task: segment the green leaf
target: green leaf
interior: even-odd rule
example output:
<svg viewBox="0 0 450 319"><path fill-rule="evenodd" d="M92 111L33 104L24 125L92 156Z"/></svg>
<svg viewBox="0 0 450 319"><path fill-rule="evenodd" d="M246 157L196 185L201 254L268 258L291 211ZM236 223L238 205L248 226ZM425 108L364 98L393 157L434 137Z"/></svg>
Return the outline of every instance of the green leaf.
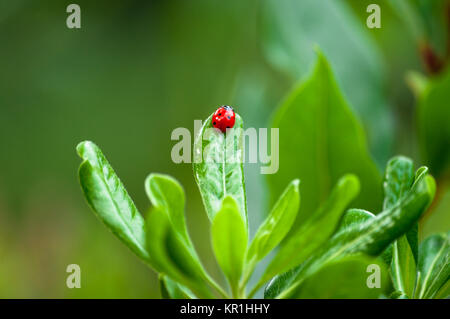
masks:
<svg viewBox="0 0 450 319"><path fill-rule="evenodd" d="M272 283L283 287L281 295L290 294L300 285L303 280L315 272L327 263L350 255L363 254L371 256L378 256L387 248L389 244L407 231L419 218L424 212L431 202L434 196L435 190L435 184L433 178L426 174L427 169L419 169L416 179L412 187L404 197L395 205L379 214L375 218L369 219L365 222L343 229L337 233L329 240L325 242L317 252L302 265L294 270L289 277L284 277L283 282L276 282L276 278Z"/></svg>
<svg viewBox="0 0 450 319"><path fill-rule="evenodd" d="M273 278L272 279L265 288L264 291L264 299L273 299L284 291L292 282L292 281L298 273L301 268L301 266L297 267L299 268L292 269L284 273L282 273L278 275Z"/></svg>
<svg viewBox="0 0 450 319"><path fill-rule="evenodd" d="M409 159L402 156L398 156L391 159L388 163L386 167L384 182L384 199L383 208L386 209L394 205L408 192L412 185L414 181L414 169L413 162Z"/></svg>
<svg viewBox="0 0 450 319"><path fill-rule="evenodd" d="M450 279L448 279L445 283L434 296L433 298L436 299L448 299L450 296Z"/></svg>
<svg viewBox="0 0 450 319"><path fill-rule="evenodd" d="M180 184L173 178L167 175L159 174L150 174L145 181L145 186L146 192L153 206L163 210L169 218L174 228L183 238L188 246L193 246L188 235L186 227L184 213L185 197L184 192Z"/></svg>
<svg viewBox="0 0 450 319"><path fill-rule="evenodd" d="M378 210L381 200L381 193L379 187L381 180L375 165L369 155L362 127L350 110L336 83L328 62L322 54L318 53L317 63L311 76L292 92L276 111L272 126L284 132L279 138L279 157L284 160L277 174L268 175L269 187L273 203L279 190L290 181L292 176L297 176L301 179L304 186L302 193L302 207L295 224L295 229L311 215L328 196L332 187L342 175L352 173L359 177L361 184L361 194L352 205L369 210Z"/></svg>
<svg viewBox="0 0 450 319"><path fill-rule="evenodd" d="M413 297L416 280L416 272L417 246L417 223L409 232L408 230L409 237L405 235L401 236L398 240L393 243L392 248L391 274L395 290L405 293L409 298ZM384 203L384 210L392 207L403 198L411 187L414 181L413 161L405 157L399 156L390 160L387 164L384 181L384 190L385 194ZM410 237L411 242L407 241Z"/></svg>
<svg viewBox="0 0 450 319"><path fill-rule="evenodd" d="M159 276L159 280L161 295L162 299L193 299L195 298L189 290L188 288L184 287L176 282L172 280L169 277L162 275Z"/></svg>
<svg viewBox="0 0 450 319"><path fill-rule="evenodd" d="M194 176L199 188L208 217L212 220L221 207L223 199L229 195L235 199L239 208L239 212L247 225L247 209L243 167L243 158L244 154L243 145L243 122L240 116L236 112L236 118L234 127L227 131L226 135L213 127L211 121L212 115L207 118L195 139L194 146L194 162L193 164Z"/></svg>
<svg viewBox="0 0 450 319"><path fill-rule="evenodd" d="M258 261L262 259L280 243L290 229L296 217L300 203L299 185L300 181L297 179L290 183L278 200L269 215L259 228L249 248L247 258L248 262L254 260Z"/></svg>
<svg viewBox="0 0 450 319"><path fill-rule="evenodd" d="M419 138L419 142L421 153L427 165L429 165L431 172L437 177L447 174L450 168L450 109L447 104L450 98L450 70L447 70L443 75L430 81L430 83L424 91L418 102L417 113L418 128Z"/></svg>
<svg viewBox="0 0 450 319"><path fill-rule="evenodd" d="M166 273L179 281L187 283L190 287L198 285L206 276L188 234L185 222L184 211L185 197L184 192L180 184L173 178L167 175L159 174L150 174L145 181L145 186L146 192L153 206L153 216L148 218L149 222L148 229L153 232L149 236L153 242L149 244L157 262L160 272ZM203 293L204 286L200 285L196 289ZM155 238L156 234L161 230L161 238ZM169 288L173 290L177 287L172 284ZM184 265L183 259L186 259L186 264ZM160 216L162 212L166 216ZM192 283L189 279L193 279Z"/></svg>
<svg viewBox="0 0 450 319"><path fill-rule="evenodd" d="M435 234L430 236L421 243L419 249L419 258L418 269L420 273L420 279L419 284L416 290L416 297L420 299L433 298L440 288L444 286L449 279L450 273L450 232L440 234Z"/></svg>
<svg viewBox="0 0 450 319"><path fill-rule="evenodd" d="M215 216L212 222L211 233L213 248L218 263L229 281L235 297L238 287L238 283L242 273L247 248L248 236L247 229L244 220L239 212L239 208L236 202L230 195L224 198L221 208Z"/></svg>
<svg viewBox="0 0 450 319"><path fill-rule="evenodd" d="M146 243L145 224L143 219L119 178L98 147L93 143L89 141L85 141L78 144L77 149L78 154L83 160L79 170L79 177L81 186L85 196L90 206L102 222L123 242L138 256L147 263L151 263L151 258L145 247Z"/></svg>
<svg viewBox="0 0 450 319"><path fill-rule="evenodd" d="M342 231L350 228L358 224L358 225L370 219L375 218L375 215L367 211L360 209L354 209L354 208L346 211L342 217L340 224L338 228L338 231Z"/></svg>
<svg viewBox="0 0 450 319"><path fill-rule="evenodd" d="M290 298L307 299L372 299L377 298L382 294L386 292L389 286L388 272L384 263L365 256L348 256L336 261L331 262L309 277L301 284L294 294L286 297ZM373 280L379 274L379 281L375 287L368 285L374 283ZM376 270L372 270L370 266L376 268ZM371 274L376 271L377 273Z"/></svg>
<svg viewBox="0 0 450 319"><path fill-rule="evenodd" d="M262 23L263 49L268 60L276 69L284 72L290 79L295 80L305 77L314 63L315 57L314 46L318 44L328 58L342 90L352 108L363 122L367 132L372 152L376 156L380 163L385 163L392 147L393 123L384 87L387 79L387 70L380 50L373 38L374 32L366 27L365 22L367 15L365 8L358 4L358 11L363 13L364 21L360 21L350 8L348 1L310 0L297 1L293 0L267 0L262 7ZM373 201L373 206L357 206L368 209L375 209L377 202ZM310 184L300 176L306 188ZM363 186L366 181L361 175L357 174L361 179ZM342 171L337 176L341 176L348 171ZM309 126L315 125L319 122L311 122ZM322 99L327 99L325 94Z"/></svg>
<svg viewBox="0 0 450 319"><path fill-rule="evenodd" d="M393 243L392 256L391 271L393 282L394 288L399 291L404 292L410 299L414 294L414 290L416 282L416 265L412 251L408 242L406 236L403 235L397 240Z"/></svg>
<svg viewBox="0 0 450 319"><path fill-rule="evenodd" d="M340 232L346 229L350 229L356 225L361 224L367 221L376 217L375 215L367 211L359 209L348 209L343 216L339 226L337 232ZM392 250L390 245L386 250L382 252L381 257L386 264L390 264L392 259Z"/></svg>
<svg viewBox="0 0 450 319"><path fill-rule="evenodd" d="M333 234L346 207L359 192L359 182L355 175L346 175L339 180L328 199L320 208L316 214L312 215L299 229L282 244L279 250L267 268L260 281L262 283L268 280L277 274L288 270L300 264L307 258Z"/></svg>
<svg viewBox="0 0 450 319"><path fill-rule="evenodd" d="M411 187L415 179L413 162L408 158L401 156L396 156L389 161L387 165L383 184L385 197L384 198L383 209L387 209L391 207L403 197ZM417 263L418 257L418 225L416 224L407 232L406 236L415 260ZM421 170L418 170L417 174L421 174Z"/></svg>
<svg viewBox="0 0 450 319"><path fill-rule="evenodd" d="M199 297L204 298L213 297L206 284L207 276L203 269L198 258L192 248L188 246L180 233L176 231L168 216L163 209L157 207L153 207L146 220L147 230L147 248L151 255L155 269L160 273L165 274L174 280L186 286Z"/></svg>

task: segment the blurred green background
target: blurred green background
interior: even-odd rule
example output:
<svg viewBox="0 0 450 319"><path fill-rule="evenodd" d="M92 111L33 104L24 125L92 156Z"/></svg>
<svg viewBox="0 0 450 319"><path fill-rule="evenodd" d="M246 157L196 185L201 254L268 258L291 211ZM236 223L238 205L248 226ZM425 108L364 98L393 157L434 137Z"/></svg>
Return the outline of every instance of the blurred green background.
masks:
<svg viewBox="0 0 450 319"><path fill-rule="evenodd" d="M170 158L172 130L179 126L193 130L193 119L205 119L219 104L233 105L243 118L247 127L267 127L271 114L295 83L309 72L315 59L314 45L318 45L330 61L340 86L366 131L371 153L381 172L388 158L395 154L407 155L420 164L433 164L421 154L417 138L416 101L407 80L410 70L435 78L447 74L444 57L448 51L448 1L393 0L380 2L382 27L377 29L366 28L367 5L373 1L314 0L294 1L283 0L107 1L75 1L81 7L81 29L68 29L66 7L74 1L0 1L0 298L159 298L156 275L142 263L98 221L87 206L78 184L77 171L80 161L75 152L76 143L86 139L93 140L101 147L142 213L150 206L142 185L149 172L167 173L176 177L185 188L187 200L186 214L191 236L205 265L215 277L220 277L209 243L208 221L189 164L173 164ZM254 163L245 167L251 229L255 230L267 211L265 178ZM433 210L421 223L421 236L450 229L450 196L447 172L439 172L438 184L442 190ZM82 289L66 288L66 266L73 263L81 266ZM430 56L443 61L437 69L430 69ZM439 100L449 108L450 93ZM442 123L450 128L450 117L443 116ZM450 145L445 138L444 147Z"/></svg>

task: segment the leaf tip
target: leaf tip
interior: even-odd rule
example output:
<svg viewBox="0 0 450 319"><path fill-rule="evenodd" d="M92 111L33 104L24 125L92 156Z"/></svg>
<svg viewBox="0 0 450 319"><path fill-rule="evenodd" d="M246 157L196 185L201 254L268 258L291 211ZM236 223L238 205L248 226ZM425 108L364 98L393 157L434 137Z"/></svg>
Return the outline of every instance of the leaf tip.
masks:
<svg viewBox="0 0 450 319"><path fill-rule="evenodd" d="M80 142L76 147L76 150L79 156L84 159L85 157L86 152L90 151L89 150L95 149L98 147L91 141L88 140Z"/></svg>
<svg viewBox="0 0 450 319"><path fill-rule="evenodd" d="M294 187L298 188L300 184L300 179L295 179L291 182Z"/></svg>
<svg viewBox="0 0 450 319"><path fill-rule="evenodd" d="M318 44L315 44L314 46L314 50L317 56L316 65L316 69L329 69L329 63L327 58Z"/></svg>
<svg viewBox="0 0 450 319"><path fill-rule="evenodd" d="M408 157L403 155L397 155L388 160L387 166L388 166L397 162L401 162L411 164L414 162Z"/></svg>
<svg viewBox="0 0 450 319"><path fill-rule="evenodd" d="M360 189L360 183L359 179L356 175L352 174L347 174L342 177L341 178L338 183L341 187L344 187L348 189L348 190L352 195L352 197L356 196L359 193Z"/></svg>
<svg viewBox="0 0 450 319"><path fill-rule="evenodd" d="M430 205L433 200L435 195L436 189L436 184L435 180L432 176L428 174L425 178L428 189L428 191L430 198Z"/></svg>

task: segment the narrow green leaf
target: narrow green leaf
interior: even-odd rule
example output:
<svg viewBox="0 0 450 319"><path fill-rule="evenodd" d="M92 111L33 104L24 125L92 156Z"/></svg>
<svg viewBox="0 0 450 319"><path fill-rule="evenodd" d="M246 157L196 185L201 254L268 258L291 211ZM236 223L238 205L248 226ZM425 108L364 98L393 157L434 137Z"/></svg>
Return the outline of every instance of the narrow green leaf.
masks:
<svg viewBox="0 0 450 319"><path fill-rule="evenodd" d="M391 272L394 288L399 291L403 292L410 298L414 295L414 291L416 280L416 266L413 254L409 244L405 235L403 235L397 240L393 243L392 255Z"/></svg>
<svg viewBox="0 0 450 319"><path fill-rule="evenodd" d="M247 258L248 262L254 259L258 261L262 259L280 243L290 229L296 217L300 203L299 180L293 180L288 186L278 200L269 215L259 228L249 248Z"/></svg>
<svg viewBox="0 0 450 319"><path fill-rule="evenodd" d="M418 269L420 273L420 282L416 291L416 297L420 299L433 298L440 288L444 286L449 279L450 275L450 232L440 234L435 234L428 237L420 244L419 251L419 258Z"/></svg>
<svg viewBox="0 0 450 319"><path fill-rule="evenodd" d="M335 230L342 215L346 207L355 197L359 191L359 182L355 175L346 175L339 180L328 199L320 208L316 214L312 215L297 231L284 242L261 278L261 282L265 282L277 274L288 270L298 265L308 258L311 254L329 238Z"/></svg>
<svg viewBox="0 0 450 319"><path fill-rule="evenodd" d="M298 176L302 181L302 206L293 228L297 228L316 211L320 204L324 202L340 177L349 173L354 173L361 181L361 193L352 205L360 208L377 211L380 207L381 197L380 187L381 179L378 171L368 152L363 128L351 111L338 86L326 58L319 52L313 73L290 94L277 110L271 127L278 128L285 133L279 136L279 157L283 159L283 163L276 174L268 175L268 183L272 202L275 202L280 190L291 180L292 176Z"/></svg>
<svg viewBox="0 0 450 319"><path fill-rule="evenodd" d="M122 183L98 147L93 143L89 141L78 143L77 150L78 154L83 160L79 170L79 177L81 186L85 196L91 208L102 222L123 242L138 256L147 263L151 263L151 258L145 247L146 239L144 221Z"/></svg>
<svg viewBox="0 0 450 319"><path fill-rule="evenodd" d="M449 278L434 296L433 298L436 299L446 299L450 298L450 278Z"/></svg>
<svg viewBox="0 0 450 319"><path fill-rule="evenodd" d="M374 259L364 256L347 256L337 261L333 261L328 264L306 279L292 295L286 296L287 298L310 299L373 299L377 298L388 290L389 284L388 272L385 265ZM376 270L376 274L371 273ZM373 271L371 267L376 268ZM379 282L377 277L379 274Z"/></svg>
<svg viewBox="0 0 450 319"><path fill-rule="evenodd" d="M172 224L168 215L161 208L153 207L146 220L147 230L147 248L152 257L154 266L159 273L165 274L174 280L186 286L198 296L202 298L214 297L207 287L206 282L207 277L195 253L191 247L187 246L184 239L180 233L176 231Z"/></svg>
<svg viewBox="0 0 450 319"><path fill-rule="evenodd" d="M236 112L236 118L234 127L225 134L214 128L211 122L212 115L206 119L198 135L196 136L194 144L194 162L193 164L194 176L199 188L208 217L212 220L221 207L223 199L229 195L235 199L239 208L239 212L247 225L247 209L243 167L243 158L244 154L243 145L243 122L240 116Z"/></svg>
<svg viewBox="0 0 450 319"><path fill-rule="evenodd" d="M176 282L172 280L168 277L160 274L159 278L160 290L162 299L193 299L195 298L188 288L184 287Z"/></svg>
<svg viewBox="0 0 450 319"><path fill-rule="evenodd" d="M248 238L247 229L244 221L239 211L238 203L230 196L224 198L221 209L216 214L212 222L211 233L213 249L218 263L229 281L234 294L238 288L238 283L242 273L247 246Z"/></svg>
<svg viewBox="0 0 450 319"><path fill-rule="evenodd" d="M288 278L284 278L283 283L275 283L279 286L283 285L283 291L281 295L290 294L300 285L303 280L331 261L337 260L346 256L360 254L365 254L371 256L378 256L386 249L391 242L406 232L419 218L424 212L433 199L435 191L435 184L433 178L426 174L427 169L419 169L416 179L412 187L404 197L392 207L384 211L375 217L364 222L342 230L337 233L320 248L317 252L303 264L292 272Z"/></svg>

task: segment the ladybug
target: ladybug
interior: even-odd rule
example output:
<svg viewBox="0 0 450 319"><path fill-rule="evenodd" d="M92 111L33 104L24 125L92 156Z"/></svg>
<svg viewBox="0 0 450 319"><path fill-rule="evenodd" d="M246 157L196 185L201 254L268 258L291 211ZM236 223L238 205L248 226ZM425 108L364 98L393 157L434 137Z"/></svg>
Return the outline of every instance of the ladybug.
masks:
<svg viewBox="0 0 450 319"><path fill-rule="evenodd" d="M232 107L224 105L225 106L220 106L214 113L212 117L212 126L220 130L224 133L225 133L227 128L233 128L233 127L235 123L235 113Z"/></svg>

